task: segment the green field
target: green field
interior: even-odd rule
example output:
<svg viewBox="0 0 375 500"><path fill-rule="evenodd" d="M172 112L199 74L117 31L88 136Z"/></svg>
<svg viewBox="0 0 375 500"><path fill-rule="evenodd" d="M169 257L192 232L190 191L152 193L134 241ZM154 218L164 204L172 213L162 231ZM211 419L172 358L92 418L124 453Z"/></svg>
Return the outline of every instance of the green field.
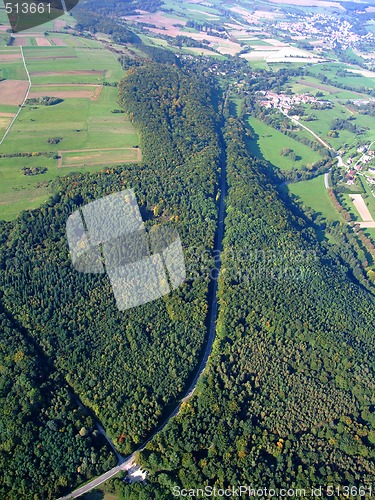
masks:
<svg viewBox="0 0 375 500"><path fill-rule="evenodd" d="M0 113L11 113L15 114L17 112L18 108L17 106L7 105L0 105Z"/></svg>
<svg viewBox="0 0 375 500"><path fill-rule="evenodd" d="M343 220L332 204L324 184L324 176L322 175L309 180L287 185L288 187L289 193L301 203L302 207L312 209L319 214L320 214L328 221L341 221Z"/></svg>
<svg viewBox="0 0 375 500"><path fill-rule="evenodd" d="M313 114L318 118L314 121L300 121L312 130L336 149L338 149L344 145L349 146L359 139L363 142L370 140L374 137L372 130L365 130L364 134L359 135L347 130L338 130L338 137L336 138L327 136L331 129L333 121L337 118L344 119L350 118L353 114L345 106L335 102L333 109L316 110L307 105L305 109L307 115ZM357 114L352 122L359 127L369 128L373 126L372 122L373 118L363 115Z"/></svg>
<svg viewBox="0 0 375 500"><path fill-rule="evenodd" d="M370 212L374 219L375 219L375 198L368 183L361 176L362 184L362 185L365 191L364 200Z"/></svg>
<svg viewBox="0 0 375 500"><path fill-rule="evenodd" d="M337 72L340 70L347 70L345 71L354 70L361 70L361 68L346 64L342 63L331 63L329 64L324 63L320 64L317 64L309 68L309 71L317 76L320 72L321 73L339 85L346 85L358 88L365 87L371 89L375 89L375 78L368 77L358 74L353 73L346 76L337 76Z"/></svg>
<svg viewBox="0 0 375 500"><path fill-rule="evenodd" d="M48 199L51 193L46 181L50 181L54 179L58 176L64 176L72 172L91 172L103 169L103 164L101 163L89 166L65 166L62 168L57 168L57 161L51 157L39 156L37 157L15 158L0 158L0 220L12 220L23 210L36 208ZM24 167L30 168L35 167L47 167L48 171L45 173L32 176L23 175L21 170ZM109 150L108 159L104 165L112 165L130 161L130 157L117 157L117 161L113 161Z"/></svg>
<svg viewBox="0 0 375 500"><path fill-rule="evenodd" d="M192 16L197 19L202 19L219 18L220 13L215 9L207 5L191 4L192 5L187 8L187 14L193 15Z"/></svg>
<svg viewBox="0 0 375 500"><path fill-rule="evenodd" d="M33 157L31 158L0 158L0 219L10 220L16 217L21 210L35 208L48 199L49 192L46 186L42 187L36 187L40 182L53 179L57 175L52 171L57 162L51 158L39 157ZM28 176L24 175L19 171L24 167L48 167L48 172L42 175Z"/></svg>
<svg viewBox="0 0 375 500"><path fill-rule="evenodd" d="M57 38L63 41L69 47L79 47L83 48L85 47L92 48L96 48L100 47L100 42L87 38L80 37L76 36L72 36L64 33L49 33L48 39L52 41L53 44L53 38ZM63 48L62 46L57 48Z"/></svg>
<svg viewBox="0 0 375 500"><path fill-rule="evenodd" d="M29 72L30 72L32 83L38 84L69 83L102 83L104 80L110 83L119 81L123 76L123 71L115 55L103 48L99 42L95 42L96 46L91 48L85 47L25 47L24 52ZM88 71L93 73L83 75L77 74L73 75L69 74L50 74L53 73L63 73L67 71Z"/></svg>
<svg viewBox="0 0 375 500"><path fill-rule="evenodd" d="M61 168L72 167L82 167L96 165L103 166L131 162L136 162L138 158L138 149L134 148L114 148L116 149L104 150L87 150L75 152L62 152Z"/></svg>
<svg viewBox="0 0 375 500"><path fill-rule="evenodd" d="M1 116L0 114L0 137L3 135L10 124L10 123L13 118L14 117L8 116Z"/></svg>
<svg viewBox="0 0 375 500"><path fill-rule="evenodd" d="M1 62L0 73L0 77L4 78L8 80L27 80L27 75L24 67L22 61L14 61L10 62Z"/></svg>
<svg viewBox="0 0 375 500"><path fill-rule="evenodd" d="M19 47L0 47L0 77L7 79L14 80L27 80L27 75L22 61ZM13 54L18 56L20 58L17 60L7 60L1 58L4 57L8 57Z"/></svg>
<svg viewBox="0 0 375 500"><path fill-rule="evenodd" d="M310 93L314 95L318 92L323 92L326 98L330 100L336 101L339 99L343 100L352 99L365 99L367 96L356 91L352 91L341 89L332 85L320 83L320 79L308 76L302 77L304 78L299 77L295 78L293 84L292 82L291 88L294 93Z"/></svg>
<svg viewBox="0 0 375 500"><path fill-rule="evenodd" d="M249 140L249 147L252 154L268 161L278 168L285 170L289 170L313 163L321 159L320 154L316 151L292 138L289 137L253 117L249 117L248 122L255 135L255 139ZM299 160L294 162L289 156L283 156L280 151L285 148L289 148L293 150Z"/></svg>
<svg viewBox="0 0 375 500"><path fill-rule="evenodd" d="M349 194L345 193L340 195L339 194L339 199L341 203L341 204L350 214L352 219L356 221L361 221L362 219L359 214L359 213L354 205L353 201L351 199Z"/></svg>
<svg viewBox="0 0 375 500"><path fill-rule="evenodd" d="M254 39L240 38L239 36L238 41L250 46L271 46L271 44L262 40L258 39Z"/></svg>
<svg viewBox="0 0 375 500"><path fill-rule="evenodd" d="M270 65L264 60L250 60L249 59L248 64L251 68L255 70L260 69L268 70L270 69Z"/></svg>
<svg viewBox="0 0 375 500"><path fill-rule="evenodd" d="M45 92L45 95L50 95L54 92L69 91L87 91L94 92L98 88L98 84L76 84L78 85L70 84L54 84L50 85L44 84L34 84L32 88L33 92Z"/></svg>
<svg viewBox="0 0 375 500"><path fill-rule="evenodd" d="M138 150L132 147L139 143L139 137L125 114L111 112L119 107L117 101L117 88L110 85L104 85L97 99L69 96L60 103L52 106L25 105L4 142L0 147L0 154L11 154L21 152L51 152L50 157L41 156L18 158L0 158L0 218L11 220L22 210L37 207L49 197L48 181L73 171L93 171L111 165L138 160ZM67 47L25 47L24 52L27 66L31 74L32 84L31 91L42 92L52 97L55 92L93 91L95 87L82 86L82 83L95 84L118 82L125 74L115 55L103 47L100 42L89 40L89 46L79 46L81 39L86 43L86 39L58 33L53 35L67 40ZM21 60L0 65L7 79L26 78ZM25 176L19 171L24 167L47 167L48 171L44 174ZM0 113L16 113L18 108L4 104L0 106ZM9 117L0 117L0 132L4 129ZM20 48L0 48L0 52L19 52ZM61 153L62 158L59 162L52 157ZM58 143L52 144L50 139L59 139ZM78 74L82 71L89 71L89 74Z"/></svg>
<svg viewBox="0 0 375 500"><path fill-rule="evenodd" d="M167 10L173 10L173 13L168 13L164 15L167 17L179 18L182 20L192 19L197 20L206 20L212 17L219 17L220 15L219 10L215 9L212 2L209 4L201 5L194 3L188 5L188 7L184 6L177 0L165 0L163 3L163 7Z"/></svg>
<svg viewBox="0 0 375 500"><path fill-rule="evenodd" d="M66 99L61 103L54 106L39 106L36 110L31 106L25 106L0 149L2 153L38 151L51 151L104 148L130 147L138 143L138 136L124 114L114 114L110 111L116 107L117 89L110 87L104 87L98 101L92 101L88 99ZM57 137L62 140L57 144L48 144L48 139Z"/></svg>

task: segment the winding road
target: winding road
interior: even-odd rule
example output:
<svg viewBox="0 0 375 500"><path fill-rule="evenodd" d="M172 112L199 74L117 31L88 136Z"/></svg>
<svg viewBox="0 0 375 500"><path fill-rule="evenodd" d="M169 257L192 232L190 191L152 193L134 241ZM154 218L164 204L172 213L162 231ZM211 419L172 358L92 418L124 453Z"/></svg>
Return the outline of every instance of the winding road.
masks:
<svg viewBox="0 0 375 500"><path fill-rule="evenodd" d="M217 277L219 273L221 265L220 258L216 263L216 276L212 280L210 294L212 298L210 306L210 321L208 334L204 350L201 355L201 360L194 377L185 393L172 413L167 417L147 440L136 450L130 455L122 459L119 464L100 476L63 497L61 497L57 500L67 500L72 498L76 498L90 491L117 474L122 470L127 470L135 461L135 454L143 450L148 443L160 432L171 419L179 413L182 403L189 399L194 392L198 381L207 366L207 362L211 353L216 331L216 324L218 312L218 303L217 299L218 281ZM215 236L214 251L215 255L221 255L224 232L225 203L226 189L226 163L224 157L221 162L220 195L218 221L217 231ZM106 432L101 428L102 434ZM117 451L115 456L119 457Z"/></svg>

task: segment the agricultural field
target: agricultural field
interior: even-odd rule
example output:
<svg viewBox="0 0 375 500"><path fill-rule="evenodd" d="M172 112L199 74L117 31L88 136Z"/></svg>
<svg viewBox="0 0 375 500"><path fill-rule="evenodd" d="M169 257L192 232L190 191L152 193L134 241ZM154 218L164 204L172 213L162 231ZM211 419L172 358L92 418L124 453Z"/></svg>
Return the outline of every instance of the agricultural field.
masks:
<svg viewBox="0 0 375 500"><path fill-rule="evenodd" d="M28 86L28 78L22 60L22 49L31 81L30 93L26 102L0 147L0 155L10 155L0 159L0 218L12 219L22 210L38 206L49 197L48 181L73 171L89 171L126 162L140 162L142 153L137 147L140 138L124 113L114 112L118 108L116 83L125 75L115 55L104 48L100 42L61 33L54 33L52 38L64 41L59 45L49 45L14 47L0 47L1 75L5 80L0 83L0 141L12 119L17 112L25 97ZM44 173L24 175L24 168L42 168ZM59 99L52 105L43 105L40 99L46 96ZM15 153L33 153L47 153L31 157L9 157Z"/></svg>
<svg viewBox="0 0 375 500"><path fill-rule="evenodd" d="M52 106L40 106L28 105L23 109L1 148L2 153L37 151L51 151L108 148L132 146L138 144L138 137L133 128L122 113L114 114L110 111L115 107L117 95L117 89L110 87L103 87L98 100L73 97L64 99L62 103ZM54 144L52 138L59 138L58 142Z"/></svg>
<svg viewBox="0 0 375 500"><path fill-rule="evenodd" d="M14 113L10 112L0 112L0 134L5 132L5 131L9 125L14 115ZM0 88L1 90L1 86Z"/></svg>
<svg viewBox="0 0 375 500"><path fill-rule="evenodd" d="M352 115L342 106L336 104L332 109L319 110L313 109L308 105L306 107L306 114L313 114L316 116L316 120L312 121L305 121L301 120L302 123L319 135L322 139L330 144L336 149L340 148L344 144L351 144L355 138L352 133L346 130L342 130L338 131L338 138L331 137L328 135L334 119L338 118L345 119Z"/></svg>
<svg viewBox="0 0 375 500"><path fill-rule="evenodd" d="M342 222L343 220L333 205L328 195L324 182L324 176L322 175L309 180L291 184L288 185L288 191L293 198L300 202L303 207L312 209L317 213L323 216L328 221L338 221Z"/></svg>
<svg viewBox="0 0 375 500"><path fill-rule="evenodd" d="M84 38L64 33L48 32L31 32L23 31L22 33L13 35L12 46L33 47L84 47L88 48L92 47L94 48L98 46L98 41L87 38ZM55 23L64 21L58 20ZM50 30L54 30L53 26Z"/></svg>
<svg viewBox="0 0 375 500"><path fill-rule="evenodd" d="M303 57L304 62L317 62L321 59L291 45L274 39L264 39L257 38L256 33L249 33L249 29L233 20L228 23L227 12L225 14L222 7L212 4L193 2L184 9L178 1L168 0L164 5L163 10L154 13L144 12L126 16L126 20L131 24L146 23L151 26L147 27L150 39L156 35L168 35L174 37L181 35L187 36L199 42L208 41L206 49L197 49L185 48L184 52L197 53L202 53L216 57L214 52L209 53L207 49L213 49L224 55L234 55L238 53L247 45L254 50L241 56L249 60L252 66L260 62L298 62L298 57ZM260 26L274 14L269 12L255 11L250 9L231 7L234 16L241 17L255 25ZM224 38L216 34L205 31L200 31L197 27L185 26L190 19L198 24L205 22L217 22L217 26L223 28L230 34L230 38Z"/></svg>
<svg viewBox="0 0 375 500"><path fill-rule="evenodd" d="M325 63L312 66L308 70L315 75L321 73L336 84L354 87L360 89L364 87L370 89L375 89L375 73L343 63L336 63L324 64ZM341 71L347 72L345 76L338 76L337 73Z"/></svg>
<svg viewBox="0 0 375 500"><path fill-rule="evenodd" d="M373 217L375 220L375 197L374 197L369 185L368 184L361 176L362 184L365 194L364 192L363 196L365 203Z"/></svg>
<svg viewBox="0 0 375 500"><path fill-rule="evenodd" d="M58 161L58 168L75 167L81 167L97 165L105 166L108 165L108 158L110 155L111 163L119 163L141 161L140 148L116 148L112 149L108 148L109 149L90 149L70 151L64 151L59 154L60 157Z"/></svg>
<svg viewBox="0 0 375 500"><path fill-rule="evenodd" d="M311 164L321 159L320 154L316 151L292 138L287 136L254 117L248 117L248 123L255 135L255 139L249 140L248 144L251 152L256 156L263 158L278 168L285 170L290 170ZM295 154L298 160L294 161L288 156L283 156L280 151L285 148L290 148Z"/></svg>
<svg viewBox="0 0 375 500"><path fill-rule="evenodd" d="M23 80L27 81L27 74L24 67L21 54L19 48L13 47L0 47L0 77L9 80Z"/></svg>
<svg viewBox="0 0 375 500"><path fill-rule="evenodd" d="M281 44L279 46L275 45L271 46L261 45L252 46L253 50L250 52L242 55L243 58L250 62L254 60L263 60L269 63L284 63L289 62L294 63L298 62L306 64L307 63L317 63L325 60L305 50L300 49L291 45Z"/></svg>
<svg viewBox="0 0 375 500"><path fill-rule="evenodd" d="M76 83L86 83L101 84L105 82L111 83L119 81L123 75L123 71L114 54L103 48L100 42L90 40L91 44L96 44L89 47L58 46L44 47L24 47L24 52L31 78L33 84Z"/></svg>
<svg viewBox="0 0 375 500"><path fill-rule="evenodd" d="M367 95L362 93L341 89L332 85L324 84L317 78L309 76L304 77L295 77L294 81L290 87L294 93L305 93L309 92L315 94L318 92L322 92L326 99L333 100L361 99L365 99Z"/></svg>
<svg viewBox="0 0 375 500"><path fill-rule="evenodd" d="M50 157L43 157L15 158L0 158L0 219L11 220L17 216L23 210L36 208L48 199L50 192L46 182L56 177L56 160ZM48 169L46 173L38 175L28 176L21 173L24 167L31 168L40 167Z"/></svg>

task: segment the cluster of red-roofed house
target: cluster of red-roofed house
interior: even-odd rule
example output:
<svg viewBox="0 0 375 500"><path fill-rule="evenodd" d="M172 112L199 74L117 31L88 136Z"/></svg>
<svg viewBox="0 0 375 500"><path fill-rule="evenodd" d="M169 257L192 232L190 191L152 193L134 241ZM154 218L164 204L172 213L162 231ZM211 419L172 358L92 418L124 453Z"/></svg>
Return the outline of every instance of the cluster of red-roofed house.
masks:
<svg viewBox="0 0 375 500"><path fill-rule="evenodd" d="M369 175L364 175L368 183L374 185L375 183L375 178L370 176L375 174L375 168L371 168L368 164L375 158L375 150L371 149L372 145L370 145L363 145L357 148L357 152L362 154L361 158L353 165L353 159L349 158L346 162L347 166L347 172L345 176L346 181L348 185L353 185L355 182L355 173L363 171L366 167L366 171Z"/></svg>

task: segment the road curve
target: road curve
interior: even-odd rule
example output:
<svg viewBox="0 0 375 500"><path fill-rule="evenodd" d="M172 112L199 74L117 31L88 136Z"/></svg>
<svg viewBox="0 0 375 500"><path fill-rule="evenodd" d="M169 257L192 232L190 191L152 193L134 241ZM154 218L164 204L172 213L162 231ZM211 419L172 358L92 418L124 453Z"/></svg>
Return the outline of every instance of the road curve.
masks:
<svg viewBox="0 0 375 500"><path fill-rule="evenodd" d="M61 497L57 500L67 500L78 497L90 491L117 474L122 470L126 470L131 463L135 460L135 453L143 450L148 443L163 429L170 419L178 414L182 404L194 393L198 380L206 368L207 362L211 352L216 330L216 325L218 310L217 292L218 288L218 277L221 265L221 259L216 260L215 276L213 277L212 292L212 299L210 311L210 319L208 336L199 366L195 375L184 395L180 400L177 406L155 431L140 447L127 457L125 457L121 463L100 476L63 497ZM215 238L214 250L215 254L220 256L222 251L222 242L224 234L225 201L226 191L226 165L224 157L221 162L220 193L220 198L217 230Z"/></svg>

